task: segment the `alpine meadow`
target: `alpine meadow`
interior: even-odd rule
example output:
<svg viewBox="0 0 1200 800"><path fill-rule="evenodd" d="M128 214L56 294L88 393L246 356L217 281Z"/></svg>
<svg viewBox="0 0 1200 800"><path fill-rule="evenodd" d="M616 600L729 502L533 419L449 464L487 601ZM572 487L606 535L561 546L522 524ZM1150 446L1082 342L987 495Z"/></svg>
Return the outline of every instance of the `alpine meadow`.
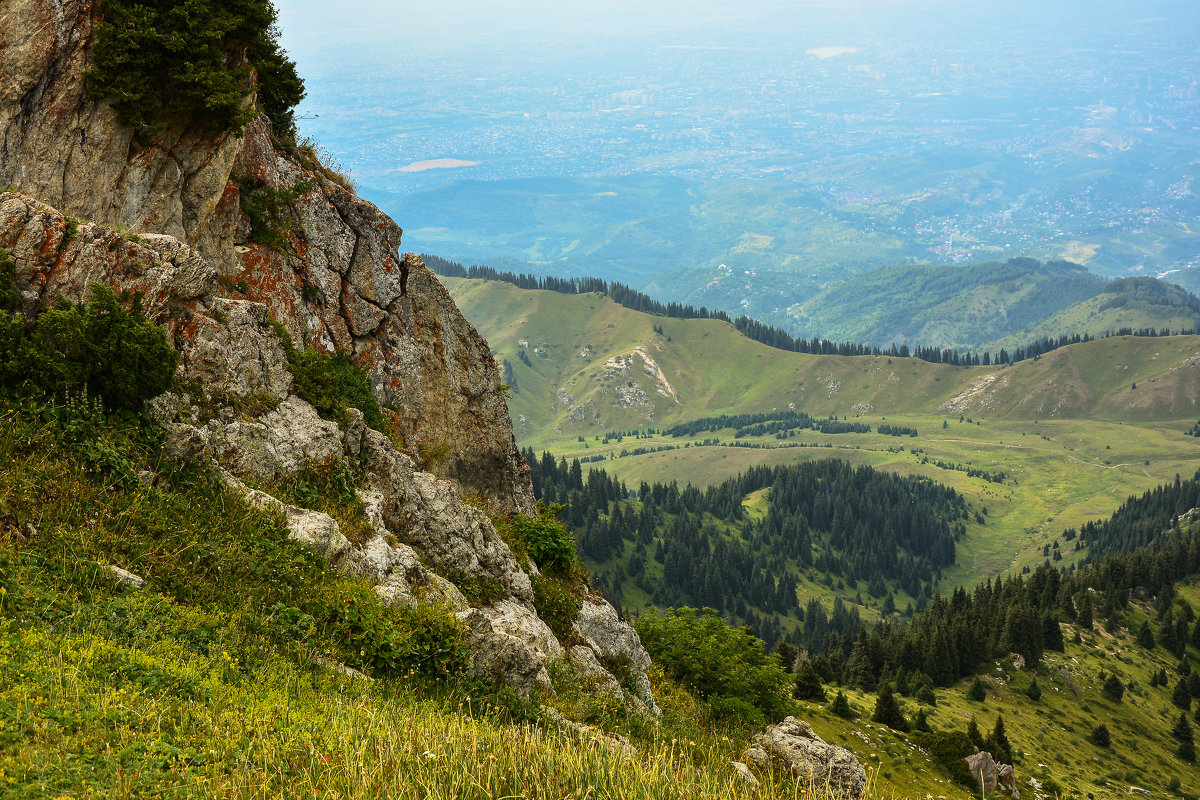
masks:
<svg viewBox="0 0 1200 800"><path fill-rule="evenodd" d="M1200 310L1199 11L1179 0L959 4L936 0L510 3L277 0L5 0L0 5L0 798L229 798L962 800L995 796L1055 800L1200 797Z"/></svg>

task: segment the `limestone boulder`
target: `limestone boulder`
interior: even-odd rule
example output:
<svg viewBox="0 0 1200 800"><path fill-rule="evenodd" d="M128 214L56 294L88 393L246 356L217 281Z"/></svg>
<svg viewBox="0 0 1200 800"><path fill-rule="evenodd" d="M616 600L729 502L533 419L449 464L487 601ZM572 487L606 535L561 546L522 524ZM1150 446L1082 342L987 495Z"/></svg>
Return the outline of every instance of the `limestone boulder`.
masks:
<svg viewBox="0 0 1200 800"><path fill-rule="evenodd" d="M860 762L849 750L826 742L814 732L809 724L789 716L777 725L772 725L754 738L752 745L743 755L743 760L761 767L777 766L786 769L808 784L822 789L827 786L832 793L848 800L858 800L863 794L866 782L865 772Z"/></svg>

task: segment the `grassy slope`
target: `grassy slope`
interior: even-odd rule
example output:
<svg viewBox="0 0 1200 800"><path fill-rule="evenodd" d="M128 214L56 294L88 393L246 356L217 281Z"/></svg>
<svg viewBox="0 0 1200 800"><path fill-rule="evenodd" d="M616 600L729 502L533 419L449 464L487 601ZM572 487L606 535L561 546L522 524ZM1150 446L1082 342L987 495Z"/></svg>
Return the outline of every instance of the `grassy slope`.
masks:
<svg viewBox="0 0 1200 800"><path fill-rule="evenodd" d="M273 538L278 525L210 486L161 484L157 490L119 491L100 470L83 466L44 426L20 424L0 414L0 452L8 466L0 483L3 536L0 552L0 789L4 797L297 797L552 798L594 796L652 798L796 797L821 796L770 773L762 790L752 793L736 782L727 762L745 746L744 731L712 729L694 700L659 678L656 691L667 714L660 725L626 728L636 744L633 753L550 725L512 725L505 710L519 708L493 694L402 679L363 681L320 666L325 647L295 630L280 638L273 619L254 606L226 608L218 566L259 537ZM986 732L1001 711L1018 757L1018 777L1051 778L1074 796L1121 797L1131 783L1160 792L1174 775L1187 793L1200 791L1198 773L1175 760L1167 733L1175 715L1167 689L1148 689L1149 674L1174 662L1161 649L1149 654L1133 645L1127 629L1112 637L1098 628L1049 665L1066 667L1083 696L1071 696L1054 668L1038 673L1046 696L1034 705L1020 694L1030 677L998 664L985 705L964 700L965 684L938 691L933 727L961 730L972 713ZM871 780L869 798L939 796L954 800L968 797L911 740L868 722L873 696L847 691L864 720L847 723L815 704L801 703L799 711L825 739L849 747L862 759ZM192 524L219 534L213 556L180 573L178 546L150 547L129 511L140 505L144 511L188 511ZM148 591L120 588L92 559L110 559L124 541L129 566L148 557ZM1099 669L1115 670L1138 686L1118 705L1099 696ZM270 569L238 577L242 594L266 596L276 591ZM1111 751L1098 751L1085 737L1100 720L1114 733ZM585 710L591 698L560 682L560 701ZM298 546L279 544L285 552L269 566L307 561ZM1200 592L1193 586L1180 594L1195 606ZM1134 629L1144 613L1135 609L1124 622ZM43 499L36 507L21 503L31 491ZM602 713L594 719L608 726L620 720ZM334 578L311 573L314 588Z"/></svg>
<svg viewBox="0 0 1200 800"><path fill-rule="evenodd" d="M939 267L923 265L895 266L850 279L788 311L806 333L840 341L861 341L885 348L891 343L973 349L1000 338L1097 294L1105 282L1076 264L1017 262L981 264L963 267Z"/></svg>
<svg viewBox="0 0 1200 800"><path fill-rule="evenodd" d="M756 464L774 464L819 457L836 457L904 473L923 474L964 492L975 509L988 508L987 524L970 523L957 565L943 576L952 584L970 583L990 574L1040 561L1042 548L1067 528L1111 513L1126 497L1200 468L1200 441L1182 434L1200 415L1200 359L1196 359L1197 337L1113 338L1070 347L1008 367L956 368L909 359L815 356L783 352L752 342L718 321L662 319L632 312L596 295L577 297L519 289L497 282L446 280L459 305L513 368L517 386L510 404L521 444L571 457L609 456L602 466L634 487L643 479L713 484ZM823 445L819 448L755 449L690 446L712 437L731 444L732 430L677 440L658 436L605 444L596 439L606 431L655 426L716 414L781 409L791 402L808 413L849 415L876 426L883 419L919 429L916 439L867 434L825 436L808 431L790 442ZM623 408L613 403L615 381L603 382L604 361L642 347L651 354L680 399L659 396L639 357L621 378L641 385L655 406ZM1009 473L1009 481L996 484L921 462L925 458ZM622 458L620 453L637 447L677 449ZM558 386L575 396L567 409L553 402ZM517 360L520 339L528 341L532 368ZM769 437L750 441L773 448L780 444ZM571 341L560 344L562 330L572 331ZM570 409L582 406L587 413L571 418Z"/></svg>

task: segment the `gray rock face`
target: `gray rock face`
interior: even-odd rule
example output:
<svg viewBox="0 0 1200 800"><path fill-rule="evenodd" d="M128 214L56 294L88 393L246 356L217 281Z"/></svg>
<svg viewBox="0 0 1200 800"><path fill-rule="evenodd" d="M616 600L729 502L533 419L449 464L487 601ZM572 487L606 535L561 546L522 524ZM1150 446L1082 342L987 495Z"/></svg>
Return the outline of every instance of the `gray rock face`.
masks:
<svg viewBox="0 0 1200 800"><path fill-rule="evenodd" d="M1009 791L1014 797L1019 798L1020 794L1016 786L1016 780L1012 765L1004 764L995 761L991 753L986 751L980 751L965 758L974 781L975 785L981 786L985 793L992 794L999 785Z"/></svg>
<svg viewBox="0 0 1200 800"><path fill-rule="evenodd" d="M763 767L777 765L789 770L799 778L816 787L828 786L833 793L849 800L857 800L862 796L866 782L865 771L856 757L847 749L827 743L814 732L809 724L789 716L777 725L770 726L753 740L753 745L743 755L745 761Z"/></svg>
<svg viewBox="0 0 1200 800"><path fill-rule="evenodd" d="M527 690L550 687L545 664L567 653L533 609L530 578L484 513L462 499L477 495L505 513L534 512L529 470L516 448L497 369L488 347L417 256L400 253L401 229L373 205L351 194L316 163L274 150L266 119L260 118L240 136L203 134L193 127L170 129L150 143L138 141L106 102L89 99L83 91L95 4L81 0L3 0L0 4L0 186L18 190L0 192L0 245L14 256L22 312L30 317L59 299L83 300L92 281L142 294L148 317L165 328L180 357L178 390L156 399L152 413L169 428L165 454L176 461L214 461L225 470L229 487L285 522L292 537L318 550L337 570L367 578L389 604L441 603L459 615L476 650L475 672ZM285 353L271 320L286 328L296 345L345 353L367 369L376 399L392 413L396 434L390 438L366 428L356 411L346 429L320 417L306 401L294 396ZM351 543L329 515L290 506L245 485L276 479L306 462L340 458L365 471L364 506L374 531L363 541ZM585 642L577 659L605 685L626 683L649 709L656 710L645 671L650 661L634 631L605 602L585 601L576 632ZM241 193L291 189L297 200L285 210L287 246L274 250L255 243ZM460 589L470 584L498 600L473 609Z"/></svg>
<svg viewBox="0 0 1200 800"><path fill-rule="evenodd" d="M629 676L634 694L655 716L661 713L655 701L646 672L652 662L633 627L620 619L615 609L606 600L584 600L574 625L575 631L593 651L597 659L608 671Z"/></svg>
<svg viewBox="0 0 1200 800"><path fill-rule="evenodd" d="M75 217L137 232L146 231L168 234L207 255L228 248L233 243L221 240L215 218L241 141L233 135L212 135L178 124L150 143L136 141L133 129L122 124L109 104L86 97L83 77L93 28L94 3L87 0L6 0L0 7L0 187L15 187Z"/></svg>

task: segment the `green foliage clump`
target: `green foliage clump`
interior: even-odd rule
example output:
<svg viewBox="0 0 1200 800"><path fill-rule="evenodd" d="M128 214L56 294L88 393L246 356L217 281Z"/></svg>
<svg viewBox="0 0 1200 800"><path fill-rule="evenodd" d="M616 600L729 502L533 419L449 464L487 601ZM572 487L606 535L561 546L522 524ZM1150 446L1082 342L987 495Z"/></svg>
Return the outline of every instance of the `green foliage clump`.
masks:
<svg viewBox="0 0 1200 800"><path fill-rule="evenodd" d="M272 322L286 353L288 370L293 376L295 393L313 405L322 417L334 420L344 426L349 424L348 408L356 408L362 413L366 424L377 431L387 434L387 422L372 391L366 371L345 354L338 352L332 354L322 353L311 347L300 350L295 347L290 335L282 323Z"/></svg>
<svg viewBox="0 0 1200 800"><path fill-rule="evenodd" d="M1121 702L1125 691L1124 683L1115 675L1110 675L1104 682L1102 688L1102 692L1106 698L1114 702Z"/></svg>
<svg viewBox="0 0 1200 800"><path fill-rule="evenodd" d="M573 582L559 577L544 574L532 576L531 581L534 595L533 602L538 614L547 624L560 640L569 642L578 638L573 629L573 625L578 616L581 605L577 587Z"/></svg>
<svg viewBox="0 0 1200 800"><path fill-rule="evenodd" d="M1176 753L1180 759L1192 764L1197 758L1194 743L1194 734L1186 715L1181 713L1171 735L1179 742Z"/></svg>
<svg viewBox="0 0 1200 800"><path fill-rule="evenodd" d="M143 313L139 296L118 295L108 286L92 284L88 301L75 306L63 301L57 308L40 313L30 326L21 315L0 310L0 387L13 388L27 383L47 393L58 395L87 393L100 399L109 410L140 410L146 401L170 388L179 356L169 344L164 330L150 322ZM0 304L12 302L8 296L0 294ZM0 262L0 272L7 274L12 270ZM6 282L0 274L0 285L11 286L11 276ZM124 303L132 305L127 312Z"/></svg>
<svg viewBox="0 0 1200 800"><path fill-rule="evenodd" d="M386 608L368 584L339 581L327 584L325 593L312 604L317 619L329 627L339 647L339 656L348 663L368 669L377 674L398 676L413 673L436 678L456 676L464 671L468 662L468 653L460 623L446 610L421 603L398 610Z"/></svg>
<svg viewBox="0 0 1200 800"><path fill-rule="evenodd" d="M284 254L293 254L294 250L289 237L297 228L299 221L294 209L296 202L313 188L313 183L301 180L289 188L280 189L239 180L239 195L241 208L248 216L251 228L250 241L263 245Z"/></svg>
<svg viewBox="0 0 1200 800"><path fill-rule="evenodd" d="M976 677L968 689L966 696L969 701L982 702L986 699L986 689L980 678Z"/></svg>
<svg viewBox="0 0 1200 800"><path fill-rule="evenodd" d="M740 699L753 705L769 719L779 719L792 712L794 705L791 695L791 678L775 659L767 655L762 641L743 628L730 627L713 609L697 610L689 608L669 609L662 614L646 613L635 619L634 626L651 656L667 675L704 699L723 697Z"/></svg>
<svg viewBox="0 0 1200 800"><path fill-rule="evenodd" d="M805 660L796 671L794 679L793 696L799 699L820 702L824 702L827 697L819 675L809 660Z"/></svg>
<svg viewBox="0 0 1200 800"><path fill-rule="evenodd" d="M367 518L362 502L358 494L354 476L345 460L332 457L321 461L307 461L266 487L269 493L286 503L326 513L337 521L342 532L353 541L361 543L374 534L374 528Z"/></svg>
<svg viewBox="0 0 1200 800"><path fill-rule="evenodd" d="M86 75L88 93L95 98L111 98L122 120L146 139L164 130L174 118L188 119L211 131L240 131L255 116L254 106L248 102L256 87L251 72L257 71L258 107L270 118L278 136L292 139L295 131L292 110L304 96L304 87L293 63L280 48L275 9L269 0L191 0L181 3L158 0L109 0L96 6L101 17L95 29L91 68Z"/></svg>
<svg viewBox="0 0 1200 800"><path fill-rule="evenodd" d="M0 248L0 312L12 312L18 310L20 303L20 296L14 287L15 273L15 262L5 248Z"/></svg>
<svg viewBox="0 0 1200 800"><path fill-rule="evenodd" d="M549 506L539 501L537 515L532 517L523 515L514 516L509 522L510 533L516 541L516 549L531 558L541 569L565 576L582 567L576 551L574 535L557 516L562 507Z"/></svg>
<svg viewBox="0 0 1200 800"><path fill-rule="evenodd" d="M844 719L853 719L854 713L843 691L839 690L833 701L830 703L828 711L833 714Z"/></svg>
<svg viewBox="0 0 1200 800"><path fill-rule="evenodd" d="M1089 737L1089 741L1099 747L1106 748L1110 747L1111 743L1111 735L1105 724L1099 724L1092 732Z"/></svg>
<svg viewBox="0 0 1200 800"><path fill-rule="evenodd" d="M918 733L914 735L914 739L929 752L934 761L954 780L960 785L974 789L974 781L965 759L974 753L974 746L968 735L961 731L939 731L931 734Z"/></svg>

